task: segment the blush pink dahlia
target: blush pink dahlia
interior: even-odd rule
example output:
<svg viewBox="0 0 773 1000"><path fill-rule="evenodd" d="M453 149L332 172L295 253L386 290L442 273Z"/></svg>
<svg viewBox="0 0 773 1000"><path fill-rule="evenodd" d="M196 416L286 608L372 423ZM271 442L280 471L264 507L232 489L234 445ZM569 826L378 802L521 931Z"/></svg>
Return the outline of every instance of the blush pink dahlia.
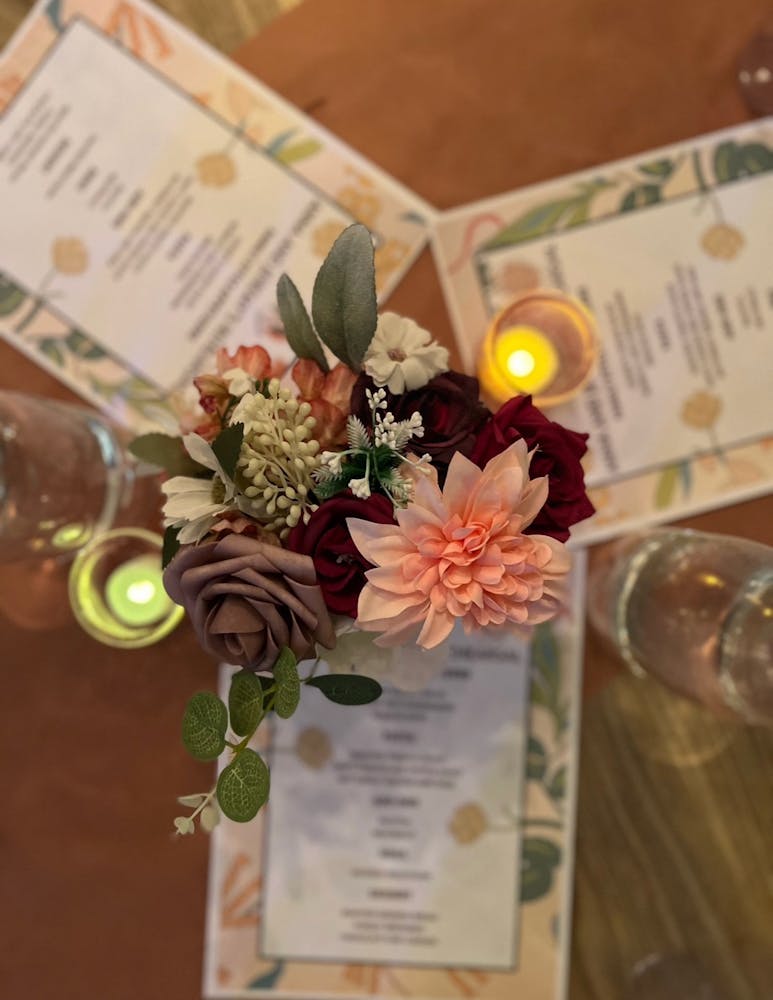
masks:
<svg viewBox="0 0 773 1000"><path fill-rule="evenodd" d="M397 524L379 524L348 518L349 533L361 554L376 567L366 573L367 582L360 595L356 625L363 630L382 633L374 642L387 647L415 640L419 645L430 649L446 639L459 619L467 632L486 626L530 626L553 617L561 605L561 583L569 568L569 557L562 544L547 536L523 534L547 500L548 478L529 479L529 456L526 443L521 439L488 462L483 471L459 453L452 458L443 490L428 477L417 482L413 503L396 512Z"/></svg>

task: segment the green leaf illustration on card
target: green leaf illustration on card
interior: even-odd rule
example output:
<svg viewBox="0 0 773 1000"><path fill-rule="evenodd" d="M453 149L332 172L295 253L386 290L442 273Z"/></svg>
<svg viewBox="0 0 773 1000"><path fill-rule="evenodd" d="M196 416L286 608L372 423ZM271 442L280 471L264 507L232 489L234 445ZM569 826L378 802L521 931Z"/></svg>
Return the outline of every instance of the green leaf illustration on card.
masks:
<svg viewBox="0 0 773 1000"><path fill-rule="evenodd" d="M528 740L526 774L528 780L532 780L541 781L547 769L547 755L544 746L541 741L535 737L530 735Z"/></svg>
<svg viewBox="0 0 773 1000"><path fill-rule="evenodd" d="M758 174L769 171L773 168L773 151L761 143L748 143L741 146L740 152L741 160L744 172L750 175Z"/></svg>
<svg viewBox="0 0 773 1000"><path fill-rule="evenodd" d="M531 703L545 708L553 718L556 736L561 735L568 725L568 709L561 690L560 651L552 624L544 623L536 627L531 644Z"/></svg>
<svg viewBox="0 0 773 1000"><path fill-rule="evenodd" d="M274 155L277 160L285 165L289 165L311 156L318 152L323 146L318 140L309 138L300 141L291 145L285 143Z"/></svg>
<svg viewBox="0 0 773 1000"><path fill-rule="evenodd" d="M66 337L64 341L70 353L84 360L95 361L107 357L107 353L104 349L78 330L72 330Z"/></svg>
<svg viewBox="0 0 773 1000"><path fill-rule="evenodd" d="M661 188L656 184L650 184L649 183L639 185L635 187L625 195L620 204L620 213L631 211L661 201Z"/></svg>
<svg viewBox="0 0 773 1000"><path fill-rule="evenodd" d="M671 176L675 168L676 161L668 158L663 158L639 165L638 169L641 173L664 180Z"/></svg>
<svg viewBox="0 0 773 1000"><path fill-rule="evenodd" d="M561 765L555 772L551 778L547 786L547 790L552 799L558 801L563 800L566 794L567 769L565 765Z"/></svg>
<svg viewBox="0 0 773 1000"><path fill-rule="evenodd" d="M6 316L10 315L17 310L27 297L27 293L4 277L0 277L0 316Z"/></svg>
<svg viewBox="0 0 773 1000"><path fill-rule="evenodd" d="M247 822L253 818L268 799L270 784L270 774L265 762L255 751L245 747L238 755L220 774L217 784L217 799L224 815L237 822Z"/></svg>
<svg viewBox="0 0 773 1000"><path fill-rule="evenodd" d="M568 228L582 224L588 220L592 203L598 192L613 185L610 181L600 178L576 185L575 193L571 194L566 197L538 205L530 209L483 246L483 251L506 247L549 234L559 228Z"/></svg>
<svg viewBox="0 0 773 1000"><path fill-rule="evenodd" d="M716 180L720 184L735 180L740 176L743 170L743 162L738 144L732 141L726 141L719 144L714 152L713 167Z"/></svg>
<svg viewBox="0 0 773 1000"><path fill-rule="evenodd" d="M680 481L680 472L679 465L674 465L663 468L657 479L654 500L655 508L661 510L670 507L675 498Z"/></svg>
<svg viewBox="0 0 773 1000"><path fill-rule="evenodd" d="M256 990L261 989L266 990L273 989L279 980L284 969L285 964L284 960L278 960L271 969L254 979L249 983L247 988Z"/></svg>
<svg viewBox="0 0 773 1000"><path fill-rule="evenodd" d="M60 367L64 367L65 363L65 353L62 347L60 338L45 338L37 341L37 347L42 354Z"/></svg>
<svg viewBox="0 0 773 1000"><path fill-rule="evenodd" d="M555 869L561 861L561 849L551 841L540 837L525 837L522 844L521 863L521 901L525 903L541 898L549 892L553 883Z"/></svg>

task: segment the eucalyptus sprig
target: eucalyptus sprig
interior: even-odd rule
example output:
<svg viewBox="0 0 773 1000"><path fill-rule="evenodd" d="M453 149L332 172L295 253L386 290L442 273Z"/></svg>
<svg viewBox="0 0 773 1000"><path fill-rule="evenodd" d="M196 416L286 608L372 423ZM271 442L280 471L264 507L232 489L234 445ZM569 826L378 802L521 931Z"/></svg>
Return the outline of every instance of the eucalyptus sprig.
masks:
<svg viewBox="0 0 773 1000"><path fill-rule="evenodd" d="M334 242L315 279L312 296L310 317L296 286L287 275L282 275L277 286L277 302L286 337L297 357L314 360L326 373L329 369L323 345L354 372L358 372L375 333L378 319L373 242L367 228L361 224L356 223L346 228Z"/></svg>
<svg viewBox="0 0 773 1000"><path fill-rule="evenodd" d="M175 830L180 836L195 832L196 819L204 832L210 832L219 821L219 812L237 822L246 822L254 818L268 800L270 788L270 770L260 754L249 746L262 722L271 712L285 720L294 714L300 701L302 685L316 688L331 701L345 705L364 705L376 700L382 693L381 685L373 679L355 674L329 674L316 677L313 670L302 680L298 673L296 656L285 646L277 658L271 675L257 674L243 668L232 675L227 704L214 693L204 691L194 694L187 703L182 722L182 741L189 753L199 761L214 761L225 751L230 755L229 761L220 773L215 785L209 792L183 796L178 799L181 804L192 807L191 815L175 817Z"/></svg>

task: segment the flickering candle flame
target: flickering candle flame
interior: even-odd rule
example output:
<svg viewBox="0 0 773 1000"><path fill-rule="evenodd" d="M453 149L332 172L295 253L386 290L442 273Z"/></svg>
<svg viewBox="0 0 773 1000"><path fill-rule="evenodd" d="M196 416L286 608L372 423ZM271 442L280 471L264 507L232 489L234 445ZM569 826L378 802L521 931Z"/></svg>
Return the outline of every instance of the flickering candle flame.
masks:
<svg viewBox="0 0 773 1000"><path fill-rule="evenodd" d="M499 334L494 350L494 362L502 375L511 385L512 394L520 393L537 395L548 387L555 377L558 367L558 356L550 340L538 330L532 327L519 325L506 330Z"/></svg>

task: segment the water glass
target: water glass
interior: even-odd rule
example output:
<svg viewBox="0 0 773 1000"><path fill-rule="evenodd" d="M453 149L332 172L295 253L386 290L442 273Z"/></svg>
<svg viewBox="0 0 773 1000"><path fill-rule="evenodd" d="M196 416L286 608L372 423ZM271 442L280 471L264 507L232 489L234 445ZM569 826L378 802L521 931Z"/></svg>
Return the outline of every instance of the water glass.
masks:
<svg viewBox="0 0 773 1000"><path fill-rule="evenodd" d="M13 392L0 391L0 565L37 556L40 560L75 551L97 534L111 526L122 508L127 507L133 492L135 475L132 461L122 447L116 429L96 413L83 407Z"/></svg>
<svg viewBox="0 0 773 1000"><path fill-rule="evenodd" d="M773 724L773 547L738 538L680 529L661 529L633 536L605 548L595 561L589 578L588 604L591 623L615 647L633 673L653 675L672 688L719 714L757 724Z"/></svg>

